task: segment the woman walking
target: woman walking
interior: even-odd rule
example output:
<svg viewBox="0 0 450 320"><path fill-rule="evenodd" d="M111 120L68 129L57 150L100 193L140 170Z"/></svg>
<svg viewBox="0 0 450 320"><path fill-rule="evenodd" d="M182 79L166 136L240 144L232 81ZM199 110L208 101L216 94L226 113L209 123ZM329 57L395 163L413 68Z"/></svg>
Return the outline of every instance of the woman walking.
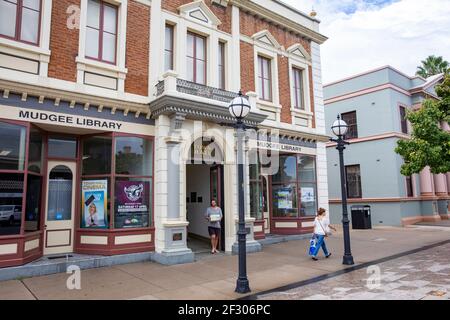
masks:
<svg viewBox="0 0 450 320"><path fill-rule="evenodd" d="M208 231L211 238L211 248L212 246L211 254L219 252L217 249L220 234L221 230L221 221L223 217L222 211L220 207L218 207L215 199L211 199L211 206L206 209L205 218L209 221L208 227Z"/></svg>
<svg viewBox="0 0 450 320"><path fill-rule="evenodd" d="M318 260L317 256L319 251L321 247L327 259L332 255L328 251L325 241L325 237L330 233L330 229L337 231L334 227L330 225L329 219L326 213L326 209L320 208L319 207L317 215L314 221L314 234L317 240L317 245L316 243L315 249L312 255L312 259L316 261Z"/></svg>

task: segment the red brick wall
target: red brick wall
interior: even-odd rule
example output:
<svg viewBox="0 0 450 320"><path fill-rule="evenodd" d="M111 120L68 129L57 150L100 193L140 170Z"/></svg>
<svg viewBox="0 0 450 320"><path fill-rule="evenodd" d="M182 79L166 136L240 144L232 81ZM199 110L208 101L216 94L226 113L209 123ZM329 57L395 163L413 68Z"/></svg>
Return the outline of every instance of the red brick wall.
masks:
<svg viewBox="0 0 450 320"><path fill-rule="evenodd" d="M203 0L222 23L218 27L219 30L229 33L231 33L231 27L232 21L231 12L232 10L230 5L226 8L216 4L212 4L212 0ZM163 10L164 9L178 14L178 7L185 4L193 2L195 0L163 0L161 5Z"/></svg>
<svg viewBox="0 0 450 320"><path fill-rule="evenodd" d="M245 95L245 93L251 91L256 92L255 81L254 56L254 48L251 44L241 41L240 44L241 66L240 65L241 71L241 89Z"/></svg>
<svg viewBox="0 0 450 320"><path fill-rule="evenodd" d="M289 74L290 72L289 67L288 58L278 55L278 67L279 87L279 91L280 103L282 106L280 117L281 118L281 122L290 123L292 122L291 111L290 112L291 104L291 98L289 78Z"/></svg>
<svg viewBox="0 0 450 320"><path fill-rule="evenodd" d="M128 70L125 81L125 91L129 93L148 96L149 66L150 17L150 7L134 1L130 1L128 4L127 29L126 60L126 66Z"/></svg>
<svg viewBox="0 0 450 320"><path fill-rule="evenodd" d="M303 46L308 53L311 54L311 47L309 41L300 37L289 31L275 25L267 21L264 21L259 18L252 15L241 10L240 13L240 29L241 33L250 37L256 33L264 30L268 30L274 37L278 41L280 45L284 46L286 49L294 44L299 43Z"/></svg>
<svg viewBox="0 0 450 320"><path fill-rule="evenodd" d="M69 6L73 5L80 6L80 0L60 0L52 2L52 18L50 38L50 46L51 54L48 72L49 77L75 82L76 82L77 74L75 58L78 54L79 34L79 29L77 28L71 29L67 28L67 20L71 15L66 13Z"/></svg>
<svg viewBox="0 0 450 320"><path fill-rule="evenodd" d="M265 21L249 13L241 11L240 14L240 29L242 34L250 37L256 33L264 30L268 30L280 44L286 49L295 44L300 43L310 55L311 53L311 46L309 41L281 27L276 26L269 21ZM288 59L278 56L278 67L280 103L282 106L280 117L282 122L288 123L292 123L292 119L290 110L291 106L291 99L289 75L291 71L289 69ZM310 85L311 111L314 112L314 92L312 74L312 69L310 66L307 72L309 73ZM241 69L247 68L248 62L246 57L249 53L246 52L245 54L241 53ZM241 72L242 83L251 82L251 81L248 77L254 78L254 75L246 74ZM252 62L253 64L253 47L249 45L251 48ZM315 127L315 120L313 116L313 127ZM241 52L243 51L241 42ZM253 81L253 88L254 86L254 79Z"/></svg>

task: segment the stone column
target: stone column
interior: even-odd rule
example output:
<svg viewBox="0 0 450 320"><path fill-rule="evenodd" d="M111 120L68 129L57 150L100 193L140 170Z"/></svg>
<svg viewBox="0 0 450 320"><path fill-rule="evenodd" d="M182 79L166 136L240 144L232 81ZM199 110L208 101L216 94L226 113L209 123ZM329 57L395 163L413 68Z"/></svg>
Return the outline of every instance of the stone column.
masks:
<svg viewBox="0 0 450 320"><path fill-rule="evenodd" d="M437 200L437 204L438 212L442 220L443 219L449 219L449 212L448 208L449 206L448 195L447 178L447 174L435 174L434 176L435 186L436 196L441 197L446 197L444 198L440 198Z"/></svg>
<svg viewBox="0 0 450 320"><path fill-rule="evenodd" d="M162 190L158 190L158 205L160 221L157 232L160 236L159 247L155 253L154 260L162 264L168 265L193 262L195 256L187 246L187 227L188 223L180 213L181 201L180 195L182 186L180 180L181 163L182 159L180 146L184 139L176 131L180 128L185 116L174 113L170 118L166 116L160 116L159 118L164 119L166 130L162 130L158 136L160 146L157 157L160 159L158 165L158 177L160 181L159 185Z"/></svg>
<svg viewBox="0 0 450 320"><path fill-rule="evenodd" d="M435 196L435 191L433 175L431 172L429 167L425 167L420 173L420 180L421 196L424 197L421 202L421 206L422 216L423 221L427 221L432 222L442 220L438 212L438 203Z"/></svg>
<svg viewBox="0 0 450 320"><path fill-rule="evenodd" d="M450 173L448 173L450 172L446 173L447 187L448 194L450 195Z"/></svg>
<svg viewBox="0 0 450 320"><path fill-rule="evenodd" d="M250 206L249 201L250 197L249 182L249 163L248 159L249 159L248 153L249 149L247 136L244 139L244 156L242 160L244 164L244 182L243 180L244 188L245 216L246 228L248 231L246 241L246 248L247 253L258 252L262 250L262 247L260 243L254 239L254 223L256 219L250 216ZM236 240L232 247L232 252L237 255L238 252L238 247L237 236ZM236 212L235 219L236 230L238 230L238 225L239 221L238 216L238 212ZM238 175L238 165L235 166L236 178ZM236 195L238 198L237 185L236 185ZM241 161L240 157L236 157L237 161ZM234 152L237 153L237 145Z"/></svg>
<svg viewBox="0 0 450 320"><path fill-rule="evenodd" d="M420 173L420 181L421 195L424 196L434 196L434 190L433 186L432 175L429 167L425 167Z"/></svg>
<svg viewBox="0 0 450 320"><path fill-rule="evenodd" d="M445 174L434 174L434 178L435 192L437 196L447 196L448 194L447 183L447 179Z"/></svg>

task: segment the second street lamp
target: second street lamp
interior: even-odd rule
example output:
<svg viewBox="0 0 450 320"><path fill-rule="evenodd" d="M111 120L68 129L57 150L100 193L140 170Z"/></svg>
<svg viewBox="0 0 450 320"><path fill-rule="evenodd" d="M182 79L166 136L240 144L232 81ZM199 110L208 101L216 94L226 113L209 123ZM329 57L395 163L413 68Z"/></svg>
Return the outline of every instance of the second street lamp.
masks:
<svg viewBox="0 0 450 320"><path fill-rule="evenodd" d="M234 98L229 106L230 114L237 120L235 125L237 132L237 154L238 176L238 196L239 218L238 243L239 276L238 277L235 291L238 293L246 293L250 292L249 282L247 277L246 254L246 240L247 232L245 226L245 216L244 193L244 170L243 139L245 131L245 125L243 121L250 111L251 107L249 101L243 96L240 90L238 97Z"/></svg>
<svg viewBox="0 0 450 320"><path fill-rule="evenodd" d="M346 122L340 118L339 114L331 128L337 139L329 139L332 141L338 143L336 148L339 152L340 172L341 181L342 203L342 213L343 217L342 219L344 242L344 248L343 265L354 265L354 260L351 251L350 239L349 224L348 212L347 207L347 191L345 170L344 163L343 151L345 150L345 145L350 143L344 140L345 135L348 130L348 126Z"/></svg>

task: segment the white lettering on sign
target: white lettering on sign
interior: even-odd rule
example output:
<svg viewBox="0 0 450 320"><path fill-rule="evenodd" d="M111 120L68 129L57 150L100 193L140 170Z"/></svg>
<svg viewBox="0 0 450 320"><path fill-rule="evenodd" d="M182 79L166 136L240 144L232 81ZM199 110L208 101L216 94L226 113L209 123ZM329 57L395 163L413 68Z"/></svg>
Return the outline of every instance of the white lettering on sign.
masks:
<svg viewBox="0 0 450 320"><path fill-rule="evenodd" d="M271 142L265 141L258 141L257 143L257 147L260 148L274 150L284 151L297 152L301 152L302 150L303 149L299 146L289 145Z"/></svg>
<svg viewBox="0 0 450 320"><path fill-rule="evenodd" d="M53 113L46 113L35 111L29 111L19 110L19 117L20 119L45 121L54 122L58 124L73 124L85 127L97 128L98 129L102 129L121 130L122 124L118 122L106 120L95 119L87 118L83 118L69 115Z"/></svg>

